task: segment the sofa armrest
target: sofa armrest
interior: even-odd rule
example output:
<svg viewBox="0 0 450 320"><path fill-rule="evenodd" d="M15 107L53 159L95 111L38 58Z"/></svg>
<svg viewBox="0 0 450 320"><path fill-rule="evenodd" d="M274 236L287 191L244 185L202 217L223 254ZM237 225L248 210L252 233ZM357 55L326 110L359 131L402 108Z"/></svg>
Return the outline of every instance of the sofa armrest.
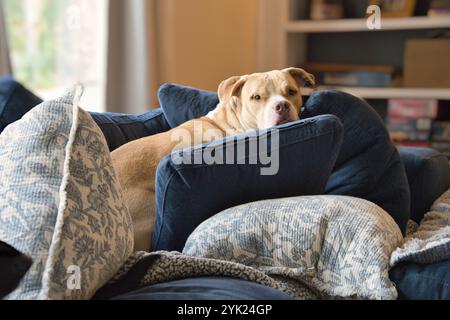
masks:
<svg viewBox="0 0 450 320"><path fill-rule="evenodd" d="M110 151L113 151L123 145L134 140L168 131L170 128L161 109L157 109L141 115L132 115L112 113L91 113L91 115L102 131L107 141Z"/></svg>
<svg viewBox="0 0 450 320"><path fill-rule="evenodd" d="M402 160L405 166L411 193L411 219L419 223L437 198L441 196L450 186L450 170L449 161L447 157L435 150L426 148L413 148L405 147L399 149Z"/></svg>

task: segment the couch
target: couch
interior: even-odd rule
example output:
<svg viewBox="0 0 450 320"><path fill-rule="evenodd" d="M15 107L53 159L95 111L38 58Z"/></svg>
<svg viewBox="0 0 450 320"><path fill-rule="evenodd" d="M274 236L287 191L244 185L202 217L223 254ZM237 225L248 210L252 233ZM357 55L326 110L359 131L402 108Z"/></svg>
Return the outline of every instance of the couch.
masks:
<svg viewBox="0 0 450 320"><path fill-rule="evenodd" d="M448 158L433 149L421 148L401 147L399 151L402 163L406 171L410 196L410 219L419 223L430 208L434 201L450 187L450 170ZM262 287L242 280L219 278L196 278L176 281L149 287L117 297L117 299L200 299L289 299L282 293L276 292L272 289ZM103 114L94 113L93 117L97 122L107 138L111 151L129 141L171 129L162 109L157 109L143 115ZM399 293L400 299L423 298L431 295L437 299L444 297L438 292L429 292L437 287L445 286L445 284L434 284L428 288L422 284L419 290L415 282L415 278L420 277L424 278L429 277L433 281L428 271L419 265L410 266L402 265L391 271L391 276L397 286ZM446 262L436 265L436 272L443 274L450 280L450 264ZM403 294L402 288L408 292ZM415 296L410 293L417 292Z"/></svg>
<svg viewBox="0 0 450 320"><path fill-rule="evenodd" d="M395 186L396 190L408 190L403 195L399 194L400 201L408 200L404 207L409 207L409 214L407 218L419 223L434 201L450 187L450 169L448 159L435 150L422 148L399 148L400 161L390 161L389 166L394 170L406 172L407 180L398 179L399 186ZM246 299L263 300L279 300L291 299L284 293L252 282L224 277L205 277L201 278L186 279L154 285L127 293L118 294L114 299L225 299L242 300ZM166 109L156 109L150 112L140 115L130 115L111 113L91 113L93 118L99 126L107 140L111 152L130 141L169 130L174 124ZM13 103L17 105L16 112L14 116L1 117L2 125L6 126L22 116L28 110L40 102L38 98L12 79L7 77L0 82L0 110L0 115L6 109L5 105ZM414 283L414 275L422 277L420 266L401 265L391 272L392 279L397 285L401 298L422 298L409 294L415 290ZM338 190L344 188L336 184L337 176L341 181L346 174L344 169L346 160L344 154L342 154L332 176L328 188L328 194L340 194ZM348 98L334 93L315 97L311 99L325 99L320 102L325 103L327 99ZM445 262L436 267L448 277L450 270L449 263ZM305 117L312 117L321 112L312 107L304 110ZM404 217L395 220L400 224L405 224ZM347 189L340 193L354 195ZM380 183L388 186L393 183L382 181ZM214 93L208 93L209 97L214 101ZM396 194L390 194L389 198L396 198ZM392 204L386 203L386 211ZM431 290L421 287L422 292ZM103 299L100 294L94 298ZM346 119L345 115L339 115L342 119ZM434 297L441 298L438 292ZM382 208L385 203L378 203ZM406 270L413 267L414 271ZM372 113L369 117L376 117Z"/></svg>

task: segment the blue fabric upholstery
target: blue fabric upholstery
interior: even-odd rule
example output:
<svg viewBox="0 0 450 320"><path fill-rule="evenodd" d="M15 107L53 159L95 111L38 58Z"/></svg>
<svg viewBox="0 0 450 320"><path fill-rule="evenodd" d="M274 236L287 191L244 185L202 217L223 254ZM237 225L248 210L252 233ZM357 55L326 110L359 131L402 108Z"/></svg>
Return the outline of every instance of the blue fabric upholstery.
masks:
<svg viewBox="0 0 450 320"><path fill-rule="evenodd" d="M401 264L393 268L390 273L391 280L395 283L400 295L402 299L415 300L450 300L450 261L442 261L444 262L426 265L422 265L411 263L407 263Z"/></svg>
<svg viewBox="0 0 450 320"><path fill-rule="evenodd" d="M170 130L169 126L161 109L158 109L138 116L113 113L91 113L92 116L101 129L107 140L110 151L113 151L123 145L134 140L138 139Z"/></svg>
<svg viewBox="0 0 450 320"><path fill-rule="evenodd" d="M432 149L422 148L400 148L400 155L405 166L408 178L411 195L411 219L420 223L424 216L429 210L433 203L446 191L450 188L450 168L448 158L442 154Z"/></svg>
<svg viewBox="0 0 450 320"><path fill-rule="evenodd" d="M304 107L302 117L303 119L325 114L332 114L340 118L344 126L344 142L335 168L331 176L325 193L333 195L345 195L359 197L374 202L391 214L403 232L406 232L406 225L410 215L410 196L408 183L404 167L397 150L391 142L384 122L373 109L365 102L353 96L341 92L331 91L322 91L309 98ZM161 88L160 97L161 105L169 122L176 125L194 118L202 117L215 108L218 101L217 94L175 85L166 85Z"/></svg>
<svg viewBox="0 0 450 320"><path fill-rule="evenodd" d="M190 120L202 117L206 115L211 111L215 109L219 102L219 99L216 93L173 84L163 84L159 90L158 95L161 107L164 111L167 120L170 126L174 128Z"/></svg>
<svg viewBox="0 0 450 320"><path fill-rule="evenodd" d="M219 277L208 277L206 278L200 278L188 279L176 281L154 285L116 297L112 300L293 300L288 295L280 291L255 283L238 279Z"/></svg>
<svg viewBox="0 0 450 320"><path fill-rule="evenodd" d="M228 208L253 201L293 196L322 194L340 148L342 140L342 127L340 121L335 116L325 115L314 118L296 122L279 127L279 170L277 174L269 176L261 175L260 169L264 166L258 164L232 165L203 165L175 164L171 155L162 160L157 172L156 192L157 216L153 239L153 250L182 251L187 239L197 226L212 216ZM192 154L200 154L207 148L217 149L226 144L227 146L246 145L246 159L258 157L257 151L249 151L248 141L249 133L234 137L212 143L209 147L203 146L192 148ZM267 135L261 131L257 139Z"/></svg>
<svg viewBox="0 0 450 320"><path fill-rule="evenodd" d="M10 124L22 118L22 116L34 107L42 102L42 100L29 91L11 77L9 75L4 77L0 77L0 133Z"/></svg>
<svg viewBox="0 0 450 320"><path fill-rule="evenodd" d="M345 93L333 91L322 91L311 96L304 106L303 117L307 118L323 114L332 114L340 118L344 126L344 141L334 170L327 185L326 194L335 195L347 195L362 198L377 204L389 213L399 226L404 234L410 214L410 193L405 170L397 150L391 141L387 130L383 121L372 107L360 99Z"/></svg>

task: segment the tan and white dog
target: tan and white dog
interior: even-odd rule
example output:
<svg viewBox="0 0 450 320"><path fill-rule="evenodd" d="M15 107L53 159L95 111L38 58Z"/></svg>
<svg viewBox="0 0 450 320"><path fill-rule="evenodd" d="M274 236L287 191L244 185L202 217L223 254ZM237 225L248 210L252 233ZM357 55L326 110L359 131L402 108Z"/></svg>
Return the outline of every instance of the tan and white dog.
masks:
<svg viewBox="0 0 450 320"><path fill-rule="evenodd" d="M137 140L129 143L116 150L112 154L113 163L132 217L135 235L135 250L149 251L151 244L151 239L155 221L155 181L156 169L160 161L166 156L175 151L201 144L208 143L218 138L241 133L252 130L264 129L298 120L303 103L300 89L306 84L315 86L315 80L314 76L299 68L291 68L283 70L233 77L221 83L218 90L220 102L216 109L203 118L192 120L170 131ZM188 133L193 137L181 141L177 138L181 130Z"/></svg>

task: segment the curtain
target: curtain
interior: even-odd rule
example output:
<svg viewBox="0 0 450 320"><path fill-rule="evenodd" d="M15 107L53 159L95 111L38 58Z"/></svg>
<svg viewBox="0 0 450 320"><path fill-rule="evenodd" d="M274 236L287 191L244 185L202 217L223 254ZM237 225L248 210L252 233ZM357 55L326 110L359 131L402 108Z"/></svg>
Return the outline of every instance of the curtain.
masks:
<svg viewBox="0 0 450 320"><path fill-rule="evenodd" d="M108 16L108 47L106 87L106 109L110 112L137 114L149 111L155 105L156 77L156 68L155 57L152 53L154 48L154 32L153 28L155 24L153 19L155 0L110 0Z"/></svg>
<svg viewBox="0 0 450 320"><path fill-rule="evenodd" d="M0 75L11 74L11 65L9 57L9 53L8 46L6 30L6 24L3 9L3 5L2 0L0 0Z"/></svg>

